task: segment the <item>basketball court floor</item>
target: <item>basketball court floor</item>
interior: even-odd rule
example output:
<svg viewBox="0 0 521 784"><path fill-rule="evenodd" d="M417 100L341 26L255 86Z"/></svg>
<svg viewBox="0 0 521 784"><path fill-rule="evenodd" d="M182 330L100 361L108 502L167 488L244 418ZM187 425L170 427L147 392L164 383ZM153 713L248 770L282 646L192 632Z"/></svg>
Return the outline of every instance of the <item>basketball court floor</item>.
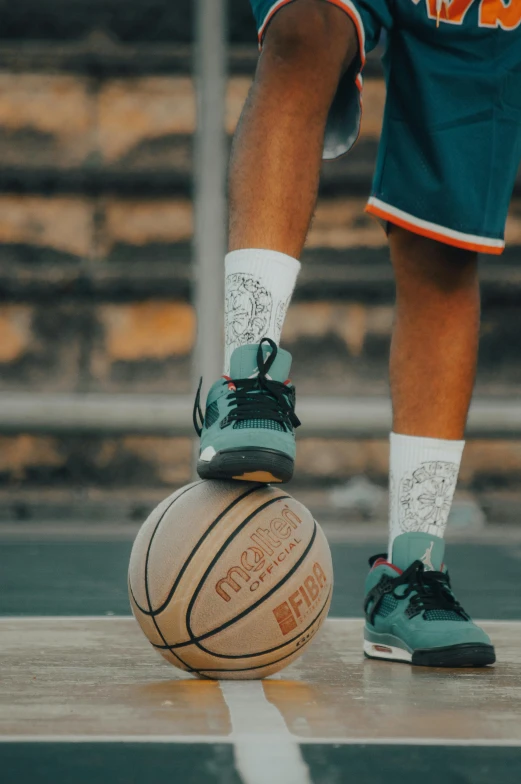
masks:
<svg viewBox="0 0 521 784"><path fill-rule="evenodd" d="M363 580L369 555L385 550L385 529L325 527L332 545L336 583L331 615L322 634L296 663L264 682L213 682L198 680L174 669L155 653L130 615L126 592L126 569L136 528L15 525L0 528L0 783L7 784L69 783L122 784L168 782L175 784L384 784L412 782L456 784L517 784L521 781L521 530L497 527L469 538L451 537L447 557L459 599L475 617L490 619L484 624L497 646L497 666L480 670L443 670L364 660L361 653Z"/></svg>

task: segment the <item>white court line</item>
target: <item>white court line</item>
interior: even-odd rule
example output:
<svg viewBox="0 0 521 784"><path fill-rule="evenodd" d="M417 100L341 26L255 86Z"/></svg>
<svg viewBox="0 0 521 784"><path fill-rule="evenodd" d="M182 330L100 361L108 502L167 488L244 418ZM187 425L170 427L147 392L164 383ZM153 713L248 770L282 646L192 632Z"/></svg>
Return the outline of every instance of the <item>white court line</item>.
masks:
<svg viewBox="0 0 521 784"><path fill-rule="evenodd" d="M232 727L231 741L234 745L235 767L244 784L312 784L308 767L303 758L298 740L289 730L281 713L267 698L261 681L220 681L220 688L229 711Z"/></svg>
<svg viewBox="0 0 521 784"><path fill-rule="evenodd" d="M126 744L130 743L143 744L152 743L171 744L237 744L237 736L233 734L227 736L209 735L121 735L117 736L103 735L31 735L0 735L0 743L117 743ZM383 745L402 746L439 746L462 747L521 747L521 739L466 739L419 737L359 737L334 738L328 737L303 738L291 735L293 742L298 745L325 745L334 747L360 745L379 746ZM283 779L274 778L274 771L270 770L269 778L265 777L262 781L268 781L272 784ZM256 743L267 753L268 745L256 738ZM273 759L271 742L269 748L270 760ZM299 779L298 784L303 784L310 779ZM285 779L283 784L287 784L291 779ZM262 764L266 763L267 758L263 757ZM274 736L264 736L268 739Z"/></svg>
<svg viewBox="0 0 521 784"><path fill-rule="evenodd" d="M477 624L498 625L503 625L517 626L521 625L521 620L509 620L487 619L481 619L472 617L472 621ZM328 616L325 623L352 622L361 622L365 620L362 616L352 617L340 617L336 616L330 617Z"/></svg>
<svg viewBox="0 0 521 784"><path fill-rule="evenodd" d="M504 739L477 738L465 739L421 737L299 737L291 733L278 709L267 701L261 681L220 681L220 687L230 712L233 733L226 735L33 735L0 735L0 743L92 743L145 744L150 743L175 744L234 744L236 765L244 784L311 784L309 774L298 745L351 746L355 745L386 746L509 747L521 748L520 738ZM131 620L131 615L105 616L26 616L0 617L0 623L23 622L92 621ZM519 626L519 621L487 620L486 623L492 626L500 625ZM327 623L362 622L361 618L337 618L329 618ZM266 766L266 759L275 759L280 764Z"/></svg>
<svg viewBox="0 0 521 784"><path fill-rule="evenodd" d="M60 616L0 616L0 624L4 623L21 622L36 622L43 621L47 622L70 621L78 622L85 621L102 621L125 620L134 620L134 616L130 615L121 615L69 616L64 615ZM484 623L488 625L508 625L512 626L521 625L521 620L473 619L473 621L478 624ZM328 616L326 623L344 623L361 622L364 620L363 616L346 617Z"/></svg>

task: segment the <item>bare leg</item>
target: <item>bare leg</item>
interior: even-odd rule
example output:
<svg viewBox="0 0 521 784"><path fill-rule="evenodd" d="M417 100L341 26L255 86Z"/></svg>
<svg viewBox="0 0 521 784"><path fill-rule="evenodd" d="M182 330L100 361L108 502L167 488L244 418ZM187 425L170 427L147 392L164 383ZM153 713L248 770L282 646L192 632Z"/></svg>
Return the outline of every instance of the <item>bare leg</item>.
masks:
<svg viewBox="0 0 521 784"><path fill-rule="evenodd" d="M454 440L462 439L475 378L479 334L480 302L476 254L448 246L411 233L393 226L390 235L391 252L397 287L396 315L391 348L390 375L393 406L393 431L400 434Z"/></svg>
<svg viewBox="0 0 521 784"><path fill-rule="evenodd" d="M230 167L230 250L257 248L278 251L298 259L305 241L316 200L324 133L327 117L340 77L357 53L358 45L354 25L345 12L320 0L300 0L281 9L269 25L254 81L235 136Z"/></svg>

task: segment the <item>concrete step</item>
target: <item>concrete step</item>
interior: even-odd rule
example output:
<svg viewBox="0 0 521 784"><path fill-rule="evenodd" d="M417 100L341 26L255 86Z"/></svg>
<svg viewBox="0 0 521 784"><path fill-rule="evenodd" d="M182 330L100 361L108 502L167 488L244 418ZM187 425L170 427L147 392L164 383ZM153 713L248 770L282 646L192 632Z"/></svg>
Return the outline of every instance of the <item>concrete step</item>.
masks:
<svg viewBox="0 0 521 784"><path fill-rule="evenodd" d="M44 4L36 0L20 0L15 4L1 0L0 13L3 21L0 38L4 40L48 40L57 42L82 40L94 31L103 31L109 36L124 43L147 42L192 42L195 24L193 0L141 0L49 0ZM235 42L255 40L256 34L252 12L247 0L228 0L230 39Z"/></svg>
<svg viewBox="0 0 521 784"><path fill-rule="evenodd" d="M146 74L191 73L193 69L193 44L195 25L193 0L101 0L50 0L44 4L37 0L22 0L15 4L0 0L1 25L0 30L0 67L10 71L34 71L41 74L63 72L89 75L98 79L116 75L133 76ZM249 0L228 0L228 64L231 72L252 74L258 57L257 35ZM364 75L369 76L381 73L380 59L381 50L369 54Z"/></svg>
<svg viewBox="0 0 521 784"><path fill-rule="evenodd" d="M141 498L164 497L175 488L191 481L192 439L186 438L151 436L43 436L20 434L0 437L0 506L8 499L17 500L21 507L18 517L24 519L23 502L37 503L39 497L58 500L66 496L80 504L83 498L101 498L112 493L128 493L129 501L137 501ZM340 488L352 477L364 476L383 489L387 484L388 460L388 439L363 440L306 438L304 434L299 438L297 468L294 479L288 485L289 492L319 488ZM460 478L460 490L489 495L490 503L502 494L504 502L504 521L508 516L508 508L516 503L514 493L521 489L521 440L469 440L465 449Z"/></svg>
<svg viewBox="0 0 521 784"><path fill-rule="evenodd" d="M0 297L3 301L66 300L74 299L112 301L127 301L168 297L183 301L190 300L191 246L193 234L193 207L188 199L168 197L154 199L82 196L71 197L28 194L2 194L0 198ZM296 300L365 301L373 304L393 302L394 293L385 235L378 223L364 212L365 199L358 197L320 198L303 257L303 269L296 292ZM484 302L488 304L517 300L521 283L519 260L521 251L521 198L515 198L512 203L506 231L507 250L501 258L483 257L481 263Z"/></svg>
<svg viewBox="0 0 521 784"><path fill-rule="evenodd" d="M78 537L109 538L135 536L140 525L154 507L179 486L175 485L151 488L134 486L131 493L124 487L103 487L95 486L44 488L26 485L22 488L0 487L0 533L1 537L18 537L58 536L66 539ZM330 539L343 538L348 530L350 538L364 540L373 536L384 539L388 515L386 485L377 485L362 476L357 476L351 482L343 480L335 485L325 485L293 482L285 487L311 510L317 520L326 527L326 534ZM478 536L481 541L495 542L496 537L512 536L518 542L521 513L520 494L514 489L492 490L475 490L457 489L446 536L450 539L461 537ZM335 499L345 490L346 484L365 486L370 492L347 506L339 506Z"/></svg>
<svg viewBox="0 0 521 784"><path fill-rule="evenodd" d="M104 194L123 193L148 197L168 194L191 195L192 183L193 135L196 122L195 97L192 79L188 77L165 75L102 78L67 74L17 72L0 72L0 191L30 193ZM336 163L324 164L321 188L324 194L368 191L373 171L384 103L384 88L382 80L367 80L365 96L364 128L356 153ZM226 128L231 138L251 82L250 77L234 77L229 80L226 103Z"/></svg>
<svg viewBox="0 0 521 784"><path fill-rule="evenodd" d="M0 391L135 393L175 394L192 392L191 361L195 330L195 316L192 306L185 302L163 299L138 302L52 301L9 303L0 307ZM388 389L387 368L393 313L392 304L372 305L362 302L296 302L288 313L282 343L294 356L292 375L300 394L365 396L385 395ZM496 396L520 395L521 390L521 357L518 349L519 329L519 302L484 307L476 394Z"/></svg>
<svg viewBox="0 0 521 784"><path fill-rule="evenodd" d="M72 0L48 0L44 5L38 0L20 0L16 4L0 0L0 10L2 25L0 29L0 64L4 57L14 57L14 47L18 46L18 64L32 61L45 68L53 54L55 67L61 63L68 69L86 69L99 74L115 69L138 72L153 67L163 69L177 65L175 52L183 52L182 59L189 64L195 29L195 0ZM253 69L257 54L257 34L249 0L227 0L228 12L228 37L232 62L249 71ZM370 56L366 68L370 73L379 53Z"/></svg>
<svg viewBox="0 0 521 784"><path fill-rule="evenodd" d="M103 78L65 74L17 72L0 72L0 191L30 193L105 194L139 194L143 197L170 194L190 196L192 184L193 135L196 122L195 98L192 78L175 75L134 76ZM382 79L366 79L364 91L364 116L361 137L353 153L335 162L324 163L322 171L321 194L331 196L369 192L376 156L385 100L385 88ZM232 136L251 82L250 77L237 77L229 79L226 102L226 130Z"/></svg>
<svg viewBox="0 0 521 784"><path fill-rule="evenodd" d="M190 400L183 401L184 420L179 424L169 399L116 397L71 400L19 394L10 398L1 394L0 449L0 520L64 519L75 506L83 520L107 519L112 509L113 518L138 519L162 497L191 480L195 441L191 436ZM338 436L323 438L320 427L321 410L332 407L325 396L314 403L303 397L298 408L304 423L298 434L297 473L287 489L305 497L323 514L329 507L349 521L385 516L388 459L389 401L333 400L338 422ZM469 436L461 472L460 490L478 497L474 504L490 511L495 522L512 522L519 509L519 491L521 487L521 407L514 399L498 402L475 399L469 421ZM116 405L109 423L101 409ZM349 436L344 428L348 419L353 426ZM73 417L80 406L83 418ZM367 411L374 410L370 424ZM468 510L464 503L463 522Z"/></svg>
<svg viewBox="0 0 521 784"><path fill-rule="evenodd" d="M65 72L70 74L87 75L97 79L113 77L133 77L147 75L192 74L194 66L194 46L190 43L180 43L174 40L154 42L141 41L128 43L120 41L97 29L81 40L55 42L39 38L26 40L0 40L0 68L10 72L15 71L35 72L40 74ZM232 44L228 47L227 67L230 74L251 76L254 72L259 56L258 46L254 37L248 38L248 43ZM381 49L376 49L368 55L364 72L365 79L380 77L382 72L381 63Z"/></svg>
<svg viewBox="0 0 521 784"><path fill-rule="evenodd" d="M191 303L191 242L193 227L192 206L188 200L169 198L155 200L83 197L69 198L5 194L0 197L0 389L9 390L183 393L190 390L190 363L195 331L195 316ZM363 199L339 198L320 201L303 260L303 269L285 328L284 343L295 355L294 379L305 394L384 394L387 387L387 360L393 313L394 287L384 232L374 220L363 213ZM478 389L479 394L518 394L521 382L521 363L517 349L519 304L521 290L521 200L514 201L507 231L511 245L503 258L482 258L483 322Z"/></svg>

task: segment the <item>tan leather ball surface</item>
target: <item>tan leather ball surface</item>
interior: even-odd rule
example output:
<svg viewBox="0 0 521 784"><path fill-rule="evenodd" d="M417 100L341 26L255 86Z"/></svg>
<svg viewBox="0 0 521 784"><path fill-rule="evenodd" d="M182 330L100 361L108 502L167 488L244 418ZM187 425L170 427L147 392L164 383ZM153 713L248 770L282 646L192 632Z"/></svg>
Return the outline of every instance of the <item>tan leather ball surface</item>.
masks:
<svg viewBox="0 0 521 784"><path fill-rule="evenodd" d="M242 482L200 481L179 490L160 504L141 527L133 547L129 569L129 592L133 613L149 641L169 662L182 669L211 678L246 679L266 677L282 669L298 657L315 635L327 616L332 595L333 575L330 550L323 532L308 510L279 486L269 486Z"/></svg>

